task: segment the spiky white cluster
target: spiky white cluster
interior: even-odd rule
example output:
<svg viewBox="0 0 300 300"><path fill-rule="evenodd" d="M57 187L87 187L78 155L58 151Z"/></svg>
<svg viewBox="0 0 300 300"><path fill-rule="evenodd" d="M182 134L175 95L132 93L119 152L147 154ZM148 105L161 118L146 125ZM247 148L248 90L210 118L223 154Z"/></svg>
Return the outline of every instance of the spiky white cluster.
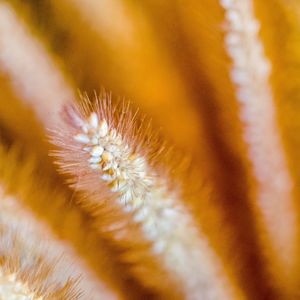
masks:
<svg viewBox="0 0 300 300"><path fill-rule="evenodd" d="M171 220L175 210L173 199L165 195L167 192L165 187L160 181L153 171L149 168L145 159L140 155L133 153L130 146L124 141L122 137L114 128L110 128L105 120L99 121L97 114L93 112L90 116L87 122L83 123L81 127L83 132L76 135L74 139L83 144L83 150L89 153L89 164L92 169L101 171L99 177L106 182L111 191L118 194L117 199L127 213L131 211L134 213L134 221L140 222L148 239L154 241L154 251L159 252L164 250L169 240L166 236L172 232L172 225L175 220ZM163 220L164 226L157 226L157 219Z"/></svg>
<svg viewBox="0 0 300 300"><path fill-rule="evenodd" d="M225 289L223 280L219 273L219 265L215 266L215 257L211 252L206 240L199 237L198 233L189 214L179 201L177 192L167 190L166 179L158 177L156 172L150 168L144 157L134 152L119 133L108 125L105 119L99 122L97 114L93 112L86 122L81 121L81 132L74 136L75 140L82 144L82 148L89 154L88 163L93 170L99 170L99 180L104 180L112 192L116 193L119 203L125 210L133 213L133 220L141 225L145 238L152 242L154 254L161 256L165 266L171 273L175 273L183 283L187 298L195 300L200 298L212 300L221 299L230 299L231 291Z"/></svg>
<svg viewBox="0 0 300 300"><path fill-rule="evenodd" d="M147 175L149 172L145 159L142 157L132 153L131 149L123 140L120 134L114 129L109 127L106 120L99 121L96 113L92 113L87 123L83 124L82 128L83 132L74 137L76 141L85 144L84 151L90 153L89 164L92 169L101 170L101 179L106 181L112 192L119 193L118 199L124 206L126 210L131 211L140 207L143 203L145 196L153 184L152 177Z"/></svg>
<svg viewBox="0 0 300 300"><path fill-rule="evenodd" d="M114 128L110 128L105 120L99 121L96 113L92 112L87 122L82 124L83 133L77 135L73 138L84 145L83 149L90 154L89 163L90 167L95 170L101 170L100 178L106 182L111 191L118 194L117 199L127 213L131 211L134 213L134 221L141 223L147 238L154 242L154 252L161 252L166 248L170 238L169 236L172 231L175 220L171 220L176 214L173 199L165 195L166 191L165 187L160 183L158 177L149 168L145 159L141 156L133 152L128 144L126 144L122 137ZM156 224L160 218L164 222L163 226Z"/></svg>
<svg viewBox="0 0 300 300"><path fill-rule="evenodd" d="M17 277L16 273L6 274L0 268L0 299L7 300L43 300L43 297L38 297L28 288L27 284L20 281Z"/></svg>

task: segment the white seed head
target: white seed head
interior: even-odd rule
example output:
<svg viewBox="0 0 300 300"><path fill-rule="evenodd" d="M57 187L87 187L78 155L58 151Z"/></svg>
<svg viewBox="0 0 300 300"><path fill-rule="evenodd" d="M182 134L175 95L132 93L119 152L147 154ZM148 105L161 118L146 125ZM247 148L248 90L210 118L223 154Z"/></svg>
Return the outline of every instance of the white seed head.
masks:
<svg viewBox="0 0 300 300"><path fill-rule="evenodd" d="M89 162L92 164L98 163L101 162L102 158L99 156L91 156L93 157L89 158Z"/></svg>
<svg viewBox="0 0 300 300"><path fill-rule="evenodd" d="M111 187L111 191L115 192L119 192L126 187L126 181L118 179L117 179L113 181Z"/></svg>
<svg viewBox="0 0 300 300"><path fill-rule="evenodd" d="M132 164L136 167L145 168L146 163L144 158L140 157L136 157L138 158L133 159Z"/></svg>
<svg viewBox="0 0 300 300"><path fill-rule="evenodd" d="M101 179L105 181L110 182L113 180L113 177L110 175L106 173L105 172L102 176L101 174Z"/></svg>
<svg viewBox="0 0 300 300"><path fill-rule="evenodd" d="M123 208L125 212L130 212L134 211L135 208L129 203L128 204L123 207L125 208Z"/></svg>
<svg viewBox="0 0 300 300"><path fill-rule="evenodd" d="M109 173L110 170L113 169L113 164L110 162L104 162L103 167L102 165L102 170L107 173Z"/></svg>
<svg viewBox="0 0 300 300"><path fill-rule="evenodd" d="M91 142L92 145L98 145L99 141L99 140L97 136L93 136L95 137L92 137Z"/></svg>
<svg viewBox="0 0 300 300"><path fill-rule="evenodd" d="M74 136L74 140L76 140L76 141L84 144L88 144L90 141L89 137L87 135L83 134L78 134Z"/></svg>
<svg viewBox="0 0 300 300"><path fill-rule="evenodd" d="M122 140L121 136L119 135L117 135L115 139L115 144L119 146L121 145L123 141Z"/></svg>
<svg viewBox="0 0 300 300"><path fill-rule="evenodd" d="M118 185L120 190L125 188L127 184L128 183L124 180L122 180L121 177L118 181Z"/></svg>
<svg viewBox="0 0 300 300"><path fill-rule="evenodd" d="M111 139L115 140L117 137L117 133L115 129L111 129L113 130L110 130L109 135Z"/></svg>
<svg viewBox="0 0 300 300"><path fill-rule="evenodd" d="M9 274L6 275L4 272L0 272L0 283L1 281L0 290L0 299L22 300L32 300L34 299L41 300L44 298L42 297L38 297L31 291L30 290L27 283L19 280L17 277L15 273Z"/></svg>
<svg viewBox="0 0 300 300"><path fill-rule="evenodd" d="M112 153L115 152L116 152L118 147L115 145L109 144L111 145L108 145L104 148L108 151Z"/></svg>
<svg viewBox="0 0 300 300"><path fill-rule="evenodd" d="M233 0L221 0L221 5L225 8L230 8L233 4Z"/></svg>
<svg viewBox="0 0 300 300"><path fill-rule="evenodd" d="M89 129L89 127L87 123L83 123L81 126L81 128L84 133L88 133Z"/></svg>
<svg viewBox="0 0 300 300"><path fill-rule="evenodd" d="M113 156L110 152L106 151L105 150L102 154L102 158L104 162L108 162L112 161L113 157Z"/></svg>
<svg viewBox="0 0 300 300"><path fill-rule="evenodd" d="M89 121L90 126L95 129L97 129L98 125L98 117L96 113L95 112L91 113L91 114L88 121Z"/></svg>
<svg viewBox="0 0 300 300"><path fill-rule="evenodd" d="M241 17L238 11L234 10L228 10L230 11L226 11L226 15L227 19L233 23L237 23L240 22L241 18Z"/></svg>
<svg viewBox="0 0 300 300"><path fill-rule="evenodd" d="M108 133L108 125L106 121L107 120L102 120L100 124L98 129L98 133L100 137L105 137Z"/></svg>
<svg viewBox="0 0 300 300"><path fill-rule="evenodd" d="M127 189L126 191L122 193L119 200L120 200L120 203L125 204L132 200L133 196L131 190L132 189Z"/></svg>
<svg viewBox="0 0 300 300"><path fill-rule="evenodd" d="M104 148L103 147L98 145L99 146L94 146L91 151L92 152L90 152L92 156L97 157L102 155L104 151Z"/></svg>
<svg viewBox="0 0 300 300"><path fill-rule="evenodd" d="M134 146L115 129L109 127L107 122L103 118L100 123L92 113L87 124L88 132L77 136L79 140L88 145L83 145L83 149L89 153L89 164L92 169L97 169L97 177L113 194L116 202L140 227L146 240L152 244L152 253L164 256L167 267L178 274L180 278L186 279L191 269L196 275L198 270L202 268L203 263L202 238L199 240L189 219L189 213L180 204L176 205L177 196L176 191L169 191L166 180L153 170L148 163L147 158L136 151ZM210 281L205 274L197 277L191 284L187 279L187 287L197 290L197 296L203 285ZM244 73L235 73L237 80L244 81ZM234 45L238 40L234 35L228 43ZM225 5L229 4L231 0L224 0ZM118 238L123 239L121 230ZM234 13L231 17L236 22Z"/></svg>
<svg viewBox="0 0 300 300"><path fill-rule="evenodd" d="M142 222L146 217L145 214L143 210L140 210L136 212L133 218L135 222L140 223L138 222Z"/></svg>
<svg viewBox="0 0 300 300"><path fill-rule="evenodd" d="M156 229L154 218L150 216L146 216L145 214L145 217L143 221L142 222L142 227L145 233L145 234L150 240L155 241L157 239L158 235L158 233Z"/></svg>
<svg viewBox="0 0 300 300"><path fill-rule="evenodd" d="M166 245L165 241L162 239L157 240L155 243L154 243L152 248L154 252L154 253L158 254L162 253L165 249Z"/></svg>
<svg viewBox="0 0 300 300"><path fill-rule="evenodd" d="M144 199L141 197L137 197L133 198L132 202L135 209L136 209L140 208L143 204L144 203Z"/></svg>
<svg viewBox="0 0 300 300"><path fill-rule="evenodd" d="M241 41L241 39L240 35L235 32L231 32L233 33L229 33L225 38L225 42L229 47L232 46L238 45Z"/></svg>

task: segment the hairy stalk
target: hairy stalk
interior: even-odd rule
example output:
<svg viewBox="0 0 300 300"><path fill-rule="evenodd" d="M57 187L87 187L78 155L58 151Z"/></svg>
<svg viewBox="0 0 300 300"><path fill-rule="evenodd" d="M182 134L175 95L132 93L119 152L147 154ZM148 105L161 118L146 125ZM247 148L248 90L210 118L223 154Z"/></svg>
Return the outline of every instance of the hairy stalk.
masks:
<svg viewBox="0 0 300 300"><path fill-rule="evenodd" d="M255 18L251 1L221 0L221 4L225 10L226 28L225 43L228 54L232 60L231 78L236 87L236 95L241 107L241 118L245 126L244 133L244 138L249 147L249 157L251 161L257 184L257 200L254 204L255 209L258 213L258 223L260 227L261 239L273 261L270 263L276 266L276 274L288 271L294 262L295 252L296 224L291 192L292 188L292 182L287 167L276 120L276 115L271 88L269 83L270 69L270 64L264 53L263 46L258 36L259 22Z"/></svg>
<svg viewBox="0 0 300 300"><path fill-rule="evenodd" d="M1 186L0 195L0 209L1 207L0 219L0 299L31 300L56 300L91 299L81 293L79 287L90 283L84 275L82 284L78 281L82 270L76 266L76 259L70 255L70 251L65 247L57 242L43 225L36 222L31 214L22 208L14 198L5 195Z"/></svg>
<svg viewBox="0 0 300 300"><path fill-rule="evenodd" d="M35 217L31 212L21 205L17 199L11 196L7 196L3 191L4 189L0 186L0 241L0 299L25 299L20 297L26 295L30 299L48 300L91 299L118 299L111 293L105 290L92 273L85 265L82 260L77 257L73 250L69 245L58 240L49 229L47 225ZM7 293L11 293L11 297L4 297ZM16 293L16 298L12 298L14 293Z"/></svg>
<svg viewBox="0 0 300 300"><path fill-rule="evenodd" d="M135 223L141 228L143 238L151 243L151 253L161 261L164 268L180 282L188 299L198 299L202 296L206 299L230 299L233 292L219 261L214 252L210 247L206 238L196 228L189 210L182 204L180 185L179 181L171 188L170 177L164 167L159 166L159 162L167 152L163 145L159 145L160 140L151 130L148 123L144 118L140 123L137 114L131 112L129 105L123 103L116 106L112 105L109 97L104 95L101 100L97 100L95 106L91 107L89 100L85 99L85 104L82 108L67 107L65 112L67 121L62 130L54 132L53 140L60 148L56 154L63 171L72 175L73 186L76 190L84 192L86 196L85 202L119 208L123 213L129 217L128 224ZM108 197L110 202L105 201Z"/></svg>

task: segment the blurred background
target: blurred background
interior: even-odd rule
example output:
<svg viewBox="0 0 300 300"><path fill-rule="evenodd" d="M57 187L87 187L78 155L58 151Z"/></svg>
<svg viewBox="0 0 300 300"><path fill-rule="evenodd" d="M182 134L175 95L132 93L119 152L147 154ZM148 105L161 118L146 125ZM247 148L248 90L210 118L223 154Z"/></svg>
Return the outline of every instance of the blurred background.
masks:
<svg viewBox="0 0 300 300"><path fill-rule="evenodd" d="M57 124L62 106L68 101L80 101L79 94L86 93L91 99L103 89L112 93L113 100L126 99L150 117L157 128L161 128L167 139L192 162L200 177L191 182L192 186L208 185L213 192L208 197L196 196L187 204L232 277L245 292L247 299L300 299L298 286L300 279L299 253L299 235L300 139L298 134L300 126L300 2L295 0L240 1L250 3L259 29L257 35L263 56L271 67L266 79L268 92L264 103L264 82L260 76L260 62L249 71L252 79L248 89L258 91L247 104L258 120L249 123L238 93L239 84L233 78L234 54L230 53L226 38L231 30L227 20L235 20L234 9L228 17L225 0L175 0L14 0L0 1L0 138L4 148L9 149L16 145L21 149L21 156L32 155L37 162L40 176L50 181L50 185L69 193L48 154L51 147L47 141L47 129ZM159 288L155 292L135 279L123 278L119 281L130 282L127 287L137 299L159 298ZM280 232L283 223L293 224L284 228L279 235L289 237L276 248L276 236L266 234L268 226ZM247 15L239 21L236 31L247 34ZM280 258L279 252L289 253L293 252L291 265ZM251 41L246 40L243 44L251 59ZM249 132L255 132L258 142L253 146ZM266 193L267 205L260 203L260 193ZM283 155L284 163L277 163L276 157ZM271 90L272 106L266 105ZM257 170L260 166L264 171L261 179ZM61 238L72 240L70 232ZM91 250L86 256L98 256ZM78 238L77 249L82 241Z"/></svg>

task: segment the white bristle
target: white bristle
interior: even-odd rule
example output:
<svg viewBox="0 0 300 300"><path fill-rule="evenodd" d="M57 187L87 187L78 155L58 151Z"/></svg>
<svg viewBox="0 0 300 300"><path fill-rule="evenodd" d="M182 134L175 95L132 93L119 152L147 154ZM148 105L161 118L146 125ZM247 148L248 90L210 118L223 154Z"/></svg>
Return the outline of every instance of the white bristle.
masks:
<svg viewBox="0 0 300 300"><path fill-rule="evenodd" d="M95 137L92 137L91 142L92 145L98 145L99 141L99 140L97 136L93 136Z"/></svg>
<svg viewBox="0 0 300 300"><path fill-rule="evenodd" d="M92 128L97 129L98 125L98 117L96 113L94 112L90 115L89 119L89 123Z"/></svg>
<svg viewBox="0 0 300 300"><path fill-rule="evenodd" d="M169 191L166 187L168 183L158 178L158 174L151 170L146 158L133 151L114 127L110 129L105 119L98 124L98 128L92 128L89 132L91 139L90 144L91 148L89 161L92 169L99 168L99 177L116 196L116 203L120 205L125 213L132 214L132 220L141 226L145 239L153 243L152 248L153 254L158 254L162 256L166 266L172 273L176 273L185 283L187 294L193 294L189 299L198 299L192 296L198 295L199 291L203 294L203 298L207 299L208 288L203 292L200 286L207 285L216 276L214 262L210 262L210 268L204 270L191 281L186 279L192 269L195 275L203 264L203 252L209 252L206 242L200 238L194 229L193 223L189 218L189 214L182 206L175 203L178 196L175 191ZM219 293L215 299L225 299ZM101 164L95 164L101 156ZM218 294L223 287L218 286Z"/></svg>
<svg viewBox="0 0 300 300"><path fill-rule="evenodd" d="M110 152L106 151L104 151L102 155L103 160L104 162L108 162L112 161L113 157L113 156Z"/></svg>
<svg viewBox="0 0 300 300"><path fill-rule="evenodd" d="M105 120L101 121L101 122L99 126L98 132L100 137L105 137L107 135L108 131L108 125L106 121Z"/></svg>
<svg viewBox="0 0 300 300"><path fill-rule="evenodd" d="M105 181L111 182L113 179L114 178L110 175L105 173L106 174L101 175L101 179Z"/></svg>
<svg viewBox="0 0 300 300"><path fill-rule="evenodd" d="M92 156L97 156L95 157L100 156L103 154L104 150L105 149L101 146L94 146L91 151L92 152L90 152Z"/></svg>
<svg viewBox="0 0 300 300"><path fill-rule="evenodd" d="M74 136L74 140L76 140L76 141L84 144L88 144L90 141L89 137L87 135L83 134L76 134L78 135Z"/></svg>
<svg viewBox="0 0 300 300"><path fill-rule="evenodd" d="M101 160L101 157L97 156L99 157L91 157L89 160L89 162L93 164L101 162L102 158Z"/></svg>

